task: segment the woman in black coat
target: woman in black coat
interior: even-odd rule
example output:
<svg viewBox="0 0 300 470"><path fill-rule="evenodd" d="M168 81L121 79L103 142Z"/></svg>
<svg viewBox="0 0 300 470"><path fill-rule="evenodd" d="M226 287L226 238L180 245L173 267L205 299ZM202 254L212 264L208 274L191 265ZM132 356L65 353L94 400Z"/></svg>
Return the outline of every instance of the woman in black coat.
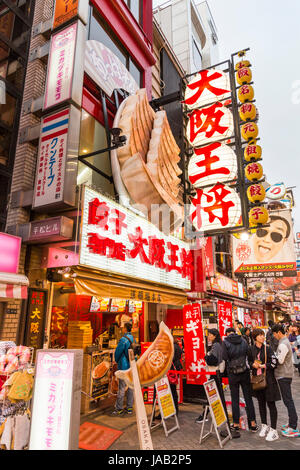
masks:
<svg viewBox="0 0 300 470"><path fill-rule="evenodd" d="M252 335L254 342L253 346L249 346L248 358L252 373L253 376L262 374L266 374L266 388L252 392L254 397L258 400L259 409L262 425L259 435L261 437L266 437L266 441L273 441L279 438L278 433L276 429L277 425L277 414L276 401L282 400L281 399L280 391L274 375L274 370L277 364L277 360L271 348L264 345L265 337L265 332L261 329L258 328L253 330ZM267 424L267 405L270 413L271 427L269 428Z"/></svg>

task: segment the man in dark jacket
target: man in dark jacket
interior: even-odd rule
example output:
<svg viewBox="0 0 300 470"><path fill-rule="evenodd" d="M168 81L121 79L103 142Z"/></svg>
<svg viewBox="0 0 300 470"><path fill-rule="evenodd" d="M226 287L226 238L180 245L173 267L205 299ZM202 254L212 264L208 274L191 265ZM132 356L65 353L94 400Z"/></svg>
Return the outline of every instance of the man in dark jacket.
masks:
<svg viewBox="0 0 300 470"><path fill-rule="evenodd" d="M269 328L266 335L266 343L270 346L274 353L275 352L276 352L278 347L279 341L274 337L272 329L275 323L271 320L269 320L268 323Z"/></svg>
<svg viewBox="0 0 300 470"><path fill-rule="evenodd" d="M123 330L123 335L119 342L115 351L115 360L118 366L118 370L126 370L130 368L130 366L128 350L134 341L134 339L131 333L132 326L131 323L125 323ZM112 414L114 416L120 416L124 414L125 411L128 415L133 413L133 407L134 395L133 390L129 386L126 392L126 383L123 379L119 379L119 385L115 409ZM126 393L127 403L127 407L123 410L123 406L125 395L125 391Z"/></svg>
<svg viewBox="0 0 300 470"><path fill-rule="evenodd" d="M252 398L250 378L250 370L247 359L248 350L248 346L243 337L237 334L233 327L226 330L226 337L223 342L223 358L226 362L229 384L231 394L233 421L233 428L232 433L233 437L240 437L239 428L240 413L239 402L239 389L241 385L246 405L246 410L251 431L255 432L259 429L256 423L255 412Z"/></svg>

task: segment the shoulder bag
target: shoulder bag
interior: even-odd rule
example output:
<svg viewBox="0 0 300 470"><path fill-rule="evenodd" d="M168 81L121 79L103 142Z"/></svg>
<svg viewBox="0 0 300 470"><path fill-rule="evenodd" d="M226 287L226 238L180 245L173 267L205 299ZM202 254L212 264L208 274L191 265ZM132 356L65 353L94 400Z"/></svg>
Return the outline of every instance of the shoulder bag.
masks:
<svg viewBox="0 0 300 470"><path fill-rule="evenodd" d="M266 367L261 375L251 375L251 383L253 391L256 391L265 389L267 387L266 372ZM266 344L265 347L265 364L266 366L267 359Z"/></svg>

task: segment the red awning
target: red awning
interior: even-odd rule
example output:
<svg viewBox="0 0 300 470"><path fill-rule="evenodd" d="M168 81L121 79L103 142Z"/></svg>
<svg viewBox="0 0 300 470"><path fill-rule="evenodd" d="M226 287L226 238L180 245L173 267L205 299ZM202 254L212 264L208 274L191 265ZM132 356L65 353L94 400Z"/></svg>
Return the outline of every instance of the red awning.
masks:
<svg viewBox="0 0 300 470"><path fill-rule="evenodd" d="M29 282L28 278L25 275L9 273L5 273L1 272L0 275L0 298L9 299L27 299L27 293Z"/></svg>

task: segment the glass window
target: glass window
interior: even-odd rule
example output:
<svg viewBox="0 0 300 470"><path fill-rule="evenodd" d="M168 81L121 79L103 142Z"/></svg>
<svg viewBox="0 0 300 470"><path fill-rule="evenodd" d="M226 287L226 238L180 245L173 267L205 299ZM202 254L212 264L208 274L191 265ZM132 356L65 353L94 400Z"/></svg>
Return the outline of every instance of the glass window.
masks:
<svg viewBox="0 0 300 470"><path fill-rule="evenodd" d="M129 61L129 71L132 76L135 80L137 84L141 87L142 85L141 81L142 75L141 71L138 68L130 58Z"/></svg>
<svg viewBox="0 0 300 470"><path fill-rule="evenodd" d="M13 96L6 92L5 101L3 104L0 104L0 121L4 124L9 127L13 127L16 107L16 102L17 100Z"/></svg>
<svg viewBox="0 0 300 470"><path fill-rule="evenodd" d="M25 72L25 68L23 66L22 61L19 55L12 50L7 47L0 40L0 77L2 77L12 84L19 90L23 90L23 84Z"/></svg>
<svg viewBox="0 0 300 470"><path fill-rule="evenodd" d="M193 58L194 64L197 70L201 70L202 68L202 55L201 55L199 47L195 39L193 37L192 42Z"/></svg>
<svg viewBox="0 0 300 470"><path fill-rule="evenodd" d="M130 3L129 7L131 12L135 18L138 23L141 24L141 1L139 0L130 0Z"/></svg>
<svg viewBox="0 0 300 470"><path fill-rule="evenodd" d="M107 147L107 142L105 128L93 117L88 113L82 109L80 138L79 155L82 155L90 153L94 151L103 149ZM101 191L114 196L114 186L109 180L100 174L93 170L83 163L79 161L77 183L79 185L86 183L94 185ZM109 152L106 152L92 157L88 157L86 160L105 174L109 176L112 175Z"/></svg>
<svg viewBox="0 0 300 470"><path fill-rule="evenodd" d="M122 63L126 66L127 62L126 52L123 50L121 45L115 39L112 39L113 35L112 33L107 31L107 27L103 21L97 13L93 9L93 13L91 17L89 37L90 40L96 40L104 44L108 48L120 59Z"/></svg>
<svg viewBox="0 0 300 470"><path fill-rule="evenodd" d="M9 154L11 142L11 132L8 130L0 127L0 164L4 165L6 166L8 162L9 158ZM1 190L0 192L2 192L2 188L1 186Z"/></svg>

